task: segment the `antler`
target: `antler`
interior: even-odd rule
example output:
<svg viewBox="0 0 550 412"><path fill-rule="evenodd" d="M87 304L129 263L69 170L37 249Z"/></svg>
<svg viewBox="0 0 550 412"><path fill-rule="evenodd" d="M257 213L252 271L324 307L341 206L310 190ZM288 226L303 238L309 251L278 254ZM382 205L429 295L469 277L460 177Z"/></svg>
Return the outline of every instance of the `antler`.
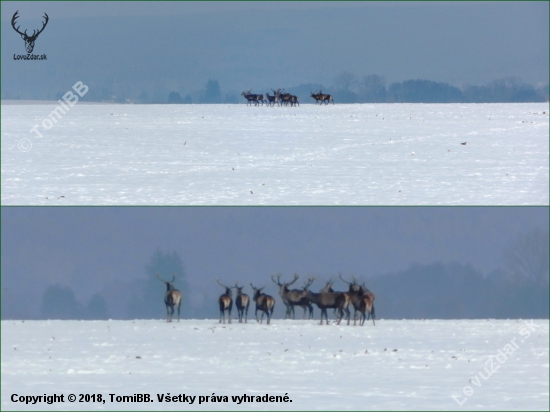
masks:
<svg viewBox="0 0 550 412"><path fill-rule="evenodd" d="M341 280L345 283L349 285L350 285L353 283L345 281L342 277L342 275L339 271L339 276Z"/></svg>
<svg viewBox="0 0 550 412"><path fill-rule="evenodd" d="M19 16L18 15L18 11L16 11L12 18L11 22L12 26L16 32L23 36L27 36L26 31L25 29L25 33L22 33L19 29L20 26L16 27L15 28L16 20Z"/></svg>
<svg viewBox="0 0 550 412"><path fill-rule="evenodd" d="M32 34L31 38L35 38L36 37L43 31L47 24L49 20L47 13L43 13L46 15L42 16L45 18L45 22L43 24L42 30L41 28L35 35L34 31L35 32L33 29L33 36Z"/></svg>
<svg viewBox="0 0 550 412"><path fill-rule="evenodd" d="M327 287L331 286L334 282L333 278L331 277L326 283L325 287Z"/></svg>
<svg viewBox="0 0 550 412"><path fill-rule="evenodd" d="M165 283L167 282L165 280L161 278L159 274L154 275L160 280Z"/></svg>
<svg viewBox="0 0 550 412"><path fill-rule="evenodd" d="M310 289L309 288L316 279L315 277L310 277L306 282L302 288L304 290Z"/></svg>
<svg viewBox="0 0 550 412"><path fill-rule="evenodd" d="M277 274L277 282L274 278L275 275L271 275L271 277L272 281L278 285L279 286L283 286L283 285L280 281L281 274Z"/></svg>
<svg viewBox="0 0 550 412"><path fill-rule="evenodd" d="M292 285L292 284L296 282L296 281L299 277L300 276L296 273L294 273L294 277L293 278L290 282L286 283L286 285L287 287Z"/></svg>
<svg viewBox="0 0 550 412"><path fill-rule="evenodd" d="M217 283L218 283L223 287L227 289L228 287L222 284L221 283L218 278L216 279Z"/></svg>

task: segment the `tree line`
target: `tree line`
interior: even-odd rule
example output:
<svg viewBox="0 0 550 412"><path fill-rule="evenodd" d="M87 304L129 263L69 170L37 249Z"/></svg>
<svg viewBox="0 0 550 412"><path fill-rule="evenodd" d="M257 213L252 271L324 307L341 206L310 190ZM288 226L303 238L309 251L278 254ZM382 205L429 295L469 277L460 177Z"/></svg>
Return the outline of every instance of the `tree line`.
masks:
<svg viewBox="0 0 550 412"><path fill-rule="evenodd" d="M342 72L335 77L332 86L327 86L317 83L310 83L288 88L288 92L297 96L301 102L315 103L311 96L314 90L322 90L332 95L334 100L339 103L492 103L548 102L549 98L549 85L536 87L523 81L517 77L507 77L494 80L484 85L478 85L464 84L459 87L447 83L421 79L413 79L387 84L385 77L380 75L367 75L360 77L350 72ZM167 103L182 104L189 103L242 103L236 93L223 93L218 81L209 79L202 90L195 93L195 99L189 93L183 97L176 91L169 92Z"/></svg>
<svg viewBox="0 0 550 412"><path fill-rule="evenodd" d="M517 237L504 252L504 269L498 269L488 274L481 273L469 265L454 263L413 264L407 270L368 278L368 286L376 293L377 317L402 319L435 318L449 319L470 318L549 318L549 236L547 230L536 229ZM115 318L130 319L162 319L166 314L163 299L167 289L158 281L157 274L176 280L176 286L182 293L182 318L199 317L216 318L219 312L219 295L215 288L198 304L190 302L190 293L183 261L177 252L165 253L157 249L145 269L147 279L136 281L125 289L125 296L113 295L116 300L126 298L124 315L116 314ZM99 293L94 294L86 304L79 302L71 288L55 284L46 289L42 298L41 319L107 319L111 317L110 300ZM297 304L290 307L283 298L279 308L286 308L284 316L288 318L296 305L309 310L305 289L320 293L323 283L311 288L311 277L301 289L304 295L297 296ZM271 294L280 296L283 287L288 288L296 279L283 283L278 276L270 278L277 285L271 285ZM240 289L242 294L242 287L229 285L228 287ZM271 283L266 275L265 287ZM317 282L326 282L320 278ZM325 287L329 286L330 278Z"/></svg>
<svg viewBox="0 0 550 412"><path fill-rule="evenodd" d="M366 75L361 78L350 72L342 72L335 77L334 85L330 89L338 101L344 103L497 103L520 102L543 102L548 101L548 85L536 88L516 77L509 77L494 80L482 86L465 84L460 87L454 86L447 83L418 79L392 83L388 85L384 77L379 75Z"/></svg>

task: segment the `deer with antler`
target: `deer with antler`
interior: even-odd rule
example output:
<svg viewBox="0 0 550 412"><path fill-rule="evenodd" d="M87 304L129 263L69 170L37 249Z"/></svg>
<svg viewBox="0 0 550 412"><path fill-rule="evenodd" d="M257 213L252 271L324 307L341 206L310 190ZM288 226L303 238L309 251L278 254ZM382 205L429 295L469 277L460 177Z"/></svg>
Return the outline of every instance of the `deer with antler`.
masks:
<svg viewBox="0 0 550 412"><path fill-rule="evenodd" d="M272 314L274 309L275 300L272 296L262 293L262 291L265 287L258 288L254 287L252 283L250 284L254 292L253 299L256 303L255 314L256 320L260 323L262 323L264 314L266 314L267 318L267 324L269 325ZM262 312L260 320L258 318L258 309Z"/></svg>
<svg viewBox="0 0 550 412"><path fill-rule="evenodd" d="M167 314L167 322L171 322L176 307L177 307L178 319L178 323L180 319L180 310L182 298L182 295L180 291L174 288L173 284L175 280L175 273L171 281L167 281L161 278L159 274L156 274L156 277L163 282L166 286L166 292L164 297L164 301L166 306Z"/></svg>
<svg viewBox="0 0 550 412"><path fill-rule="evenodd" d="M374 308L373 304L375 296L371 291L367 289L364 282L360 285L357 279L352 274L352 282L349 282L343 279L341 272L339 275L341 280L345 283L349 285L349 289L348 293L350 297L351 302L354 307L354 327L356 324L358 313L362 314L359 322L360 326L364 326L365 319L372 317L373 325L375 325L375 321Z"/></svg>
<svg viewBox="0 0 550 412"><path fill-rule="evenodd" d="M44 30L49 20L48 16L45 12L43 16L45 20L41 29L37 30L33 30L33 34L29 36L26 29L23 33L19 29L20 26L15 27L18 16L18 11L16 11L13 16L11 22L13 28L17 33L21 35L21 36L25 42L25 46L28 54L32 53L34 48L35 42L40 33Z"/></svg>
<svg viewBox="0 0 550 412"><path fill-rule="evenodd" d="M319 92L315 93L314 93L310 91L310 96L315 99L316 103L317 104L321 104L323 99L322 95L323 94Z"/></svg>
<svg viewBox="0 0 550 412"><path fill-rule="evenodd" d="M216 279L217 283L221 285L226 291L220 296L218 300L220 312L220 318L219 323L225 323L225 314L227 314L228 323L231 323L231 313L233 302L232 298L231 287L226 286L222 284L218 279Z"/></svg>
<svg viewBox="0 0 550 412"><path fill-rule="evenodd" d="M324 287L319 293L314 293L308 290L307 291L306 298L312 303L316 304L321 311L320 325L323 325L323 317L325 318L327 326L329 324L328 320L327 309L332 308L336 310L338 318L337 323L339 325L345 312L348 326L350 322L350 314L349 310L350 296L344 292L337 292L332 289L333 281L331 277Z"/></svg>
<svg viewBox="0 0 550 412"><path fill-rule="evenodd" d="M238 313L239 323L242 323L244 316L244 322L247 323L247 315L249 307L249 303L250 303L248 295L242 292L244 286L240 287L237 282L234 287L237 291L237 295L235 301Z"/></svg>
<svg viewBox="0 0 550 412"><path fill-rule="evenodd" d="M272 274L271 280L279 286L279 293L286 308L285 319L290 318L295 319L295 306L300 306L303 310L303 317L305 320L306 314L306 310L309 309L311 315L313 308L310 303L305 298L307 293L306 291L313 282L315 278L310 278L306 283L302 289L296 289L290 290L289 287L296 282L300 275L295 274L292 280L288 282L282 283L280 279L282 274L277 274L277 281Z"/></svg>

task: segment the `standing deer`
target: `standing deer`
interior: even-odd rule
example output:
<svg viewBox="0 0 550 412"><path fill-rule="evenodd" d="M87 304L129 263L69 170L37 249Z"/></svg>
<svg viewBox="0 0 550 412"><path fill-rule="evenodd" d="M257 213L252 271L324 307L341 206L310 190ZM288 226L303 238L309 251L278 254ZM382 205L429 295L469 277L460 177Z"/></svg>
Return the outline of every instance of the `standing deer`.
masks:
<svg viewBox="0 0 550 412"><path fill-rule="evenodd" d="M326 104L328 104L331 100L334 105L334 101L332 95L328 94L322 94L322 91L319 92L319 93L321 97L323 102Z"/></svg>
<svg viewBox="0 0 550 412"><path fill-rule="evenodd" d="M256 319L259 323L263 322L264 312L267 316L267 324L270 325L270 319L274 310L275 300L273 297L260 292L266 287L259 288L255 288L251 282L250 284L254 292L253 299L256 303L255 313ZM261 318L262 319L258 319L258 310L262 311Z"/></svg>
<svg viewBox="0 0 550 412"><path fill-rule="evenodd" d="M233 301L231 295L231 288L224 285L220 283L219 279L216 279L217 283L219 283L225 289L225 293L220 296L218 301L220 310L220 318L219 323L225 323L225 314L227 311L227 317L229 325L231 322L231 313Z"/></svg>
<svg viewBox="0 0 550 412"><path fill-rule="evenodd" d="M237 289L236 306L237 307L239 323L242 323L243 319L243 314L245 323L247 323L247 315L249 307L249 296L241 292L244 287L239 287L237 282L234 287Z"/></svg>
<svg viewBox="0 0 550 412"><path fill-rule="evenodd" d="M244 91L241 95L246 98L248 102L247 105L252 103L254 101L255 105L259 105L260 100L262 102L262 106L265 102L265 99L263 94L253 94L251 93L252 89L247 90L249 91Z"/></svg>
<svg viewBox="0 0 550 412"><path fill-rule="evenodd" d="M313 92L310 92L311 97L315 99L316 103L317 104L321 104L323 100L322 93L318 92L314 94Z"/></svg>
<svg viewBox="0 0 550 412"><path fill-rule="evenodd" d="M364 326L365 318L369 319L372 315L373 325L375 325L374 314L374 308L373 303L375 296L371 291L366 288L365 284L359 285L357 280L353 275L352 282L348 282L342 278L342 274L339 274L341 280L345 283L349 285L349 292L350 300L354 308L354 327L356 324L358 312L361 313L360 326Z"/></svg>
<svg viewBox="0 0 550 412"><path fill-rule="evenodd" d="M346 315L347 323L349 326L350 320L350 312L348 307L350 302L350 298L348 294L343 292L336 292L332 290L332 279L329 279L324 288L318 293L314 293L308 290L307 291L306 298L312 303L316 304L321 311L320 325L323 325L323 317L325 317L327 326L329 324L327 312L327 309L332 308L337 309L338 317L337 323L339 326L345 311Z"/></svg>
<svg viewBox="0 0 550 412"><path fill-rule="evenodd" d="M306 310L309 309L310 316L312 316L313 307L306 298L306 289L312 284L315 279L311 277L301 290L297 289L289 290L288 287L294 283L300 277L296 273L290 282L281 283L280 279L281 275L277 275L277 280L274 279L273 274L271 277L273 282L279 286L279 293L286 308L285 319L290 318L295 319L295 306L300 306L303 310L303 317L305 320L306 314Z"/></svg>
<svg viewBox="0 0 550 412"><path fill-rule="evenodd" d="M275 95L271 96L270 97L269 93L266 93L266 96L268 100L268 104L273 107L276 102L279 106L279 97L280 89L279 89L276 91L272 89L271 89Z"/></svg>
<svg viewBox="0 0 550 412"><path fill-rule="evenodd" d="M363 282L361 287L363 295L363 299L359 306L359 310L363 316L360 322L361 327L364 323L366 318L367 320L372 317L373 322L373 326L375 326L375 311L373 301L374 303L375 295L371 291L367 289L365 284Z"/></svg>
<svg viewBox="0 0 550 412"><path fill-rule="evenodd" d="M180 319L180 308L181 304L182 296L180 291L174 288L173 283L175 280L175 274L173 274L173 278L171 281L167 281L161 278L159 274L156 274L156 277L163 282L166 286L166 292L164 297L164 301L166 306L167 314L167 322L171 322L176 307L177 307L178 317L178 323Z"/></svg>

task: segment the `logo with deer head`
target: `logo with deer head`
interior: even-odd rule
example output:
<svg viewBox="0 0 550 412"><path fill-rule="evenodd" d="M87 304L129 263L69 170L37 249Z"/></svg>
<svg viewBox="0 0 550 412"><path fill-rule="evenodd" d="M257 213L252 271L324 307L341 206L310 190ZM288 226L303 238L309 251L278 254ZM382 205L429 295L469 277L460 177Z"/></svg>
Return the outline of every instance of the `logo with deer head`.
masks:
<svg viewBox="0 0 550 412"><path fill-rule="evenodd" d="M19 16L18 15L18 11L16 11L12 18L11 22L12 26L17 33L20 34L22 38L25 42L25 47L28 54L32 53L34 48L35 42L40 33L44 30L49 20L48 14L44 13L44 17L45 21L41 29L37 30L33 30L33 34L29 36L26 29L23 33L19 29L20 25L16 27L16 20Z"/></svg>

